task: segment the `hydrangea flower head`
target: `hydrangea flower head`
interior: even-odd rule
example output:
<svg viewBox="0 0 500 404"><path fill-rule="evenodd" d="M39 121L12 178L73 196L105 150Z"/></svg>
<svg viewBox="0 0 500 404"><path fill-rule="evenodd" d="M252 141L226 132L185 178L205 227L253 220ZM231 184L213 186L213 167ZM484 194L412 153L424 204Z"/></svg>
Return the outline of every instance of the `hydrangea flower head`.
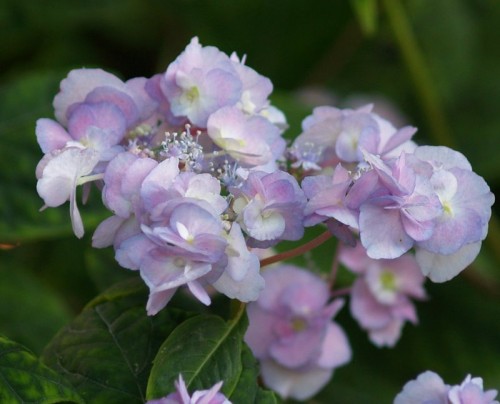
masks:
<svg viewBox="0 0 500 404"><path fill-rule="evenodd" d="M283 171L278 170L271 173L260 171L251 171L244 183L238 188L233 188L232 192L235 197L233 208L237 215L237 220L242 228L250 237L248 244L252 247L265 248L273 245L282 240L297 240L301 238L304 232L303 221L303 212L306 201L303 191L291 175Z"/></svg>
<svg viewBox="0 0 500 404"><path fill-rule="evenodd" d="M195 36L177 59L168 66L160 86L170 104L173 116L186 117L190 122L199 127L206 127L207 120L210 114L227 105L234 105L241 99L242 91L242 83L237 72L228 56L213 46L202 47Z"/></svg>
<svg viewBox="0 0 500 404"><path fill-rule="evenodd" d="M343 303L340 299L328 304L329 297L328 286L321 279L307 271L290 265L282 265L266 270L263 275L267 284L258 300L248 305L249 327L245 336L245 340L261 363L261 369L265 384L283 396L303 400L313 395L325 385L332 375L333 369L348 362L351 356L350 346L342 329L331 320L341 307Z"/></svg>
<svg viewBox="0 0 500 404"><path fill-rule="evenodd" d="M148 400L146 404L232 404L222 393L218 392L222 386L223 382L216 383L213 387L207 390L195 391L191 396L189 393L181 374L178 379L175 383L176 391L163 398L158 399Z"/></svg>
<svg viewBox="0 0 500 404"><path fill-rule="evenodd" d="M469 374L460 385L451 386L446 384L439 375L431 371L426 371L421 374L414 380L407 382L404 386L402 391L395 397L394 404L419 404L423 403L438 404L499 404L499 401L495 400L497 394L497 390L490 390L484 391L482 378L478 377L473 378Z"/></svg>
<svg viewBox="0 0 500 404"><path fill-rule="evenodd" d="M377 346L394 346L401 336L402 327L406 321L417 323L416 311L411 299L424 299L426 295L423 286L424 278L417 263L412 255L406 254L396 259L390 260L383 259L375 260L368 257L362 245L358 244L355 248L342 247L339 258L341 262L358 275L352 287L350 305L351 313L361 326L368 332L370 340Z"/></svg>
<svg viewBox="0 0 500 404"><path fill-rule="evenodd" d="M472 262L478 254L482 240L486 237L489 220L491 216L491 207L495 199L488 186L482 178L473 172L467 159L460 153L445 147L419 146L414 153L419 158L432 164L433 170L430 182L443 207L441 215L435 220L436 224L431 237L417 242L417 259L425 275L435 282L441 282L451 279Z"/></svg>

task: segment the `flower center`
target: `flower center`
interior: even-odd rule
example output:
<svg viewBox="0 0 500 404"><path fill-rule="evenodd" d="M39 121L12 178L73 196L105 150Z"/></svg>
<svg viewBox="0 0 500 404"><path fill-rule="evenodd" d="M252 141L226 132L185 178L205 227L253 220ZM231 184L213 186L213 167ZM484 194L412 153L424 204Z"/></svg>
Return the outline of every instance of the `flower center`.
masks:
<svg viewBox="0 0 500 404"><path fill-rule="evenodd" d="M386 270L384 270L380 275L380 282L383 289L387 291L395 291L397 288L395 275L390 271Z"/></svg>
<svg viewBox="0 0 500 404"><path fill-rule="evenodd" d="M298 317L294 317L291 321L291 326L294 332L300 332L306 329L307 327L307 322L302 318Z"/></svg>

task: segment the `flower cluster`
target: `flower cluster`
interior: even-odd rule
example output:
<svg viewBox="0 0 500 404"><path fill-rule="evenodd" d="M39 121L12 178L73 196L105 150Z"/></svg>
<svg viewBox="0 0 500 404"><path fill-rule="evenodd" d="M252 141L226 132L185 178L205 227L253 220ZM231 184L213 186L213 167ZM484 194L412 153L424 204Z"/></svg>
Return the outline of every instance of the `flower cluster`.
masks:
<svg viewBox="0 0 500 404"><path fill-rule="evenodd" d="M407 254L392 260L386 259L375 260L368 257L363 247L359 244L354 248L345 247L341 249L339 257L341 262L358 276L352 287L350 295L350 306L351 314L368 333L371 341L378 346L394 346L401 336L401 331L405 321L417 323L417 316L415 308L410 298L423 299L426 295L423 286L424 278L413 255Z"/></svg>
<svg viewBox="0 0 500 404"><path fill-rule="evenodd" d="M70 214L75 234L80 238L84 233L82 221L76 202L76 187L82 184L84 197L88 194L90 182L96 182L102 191L103 203L114 214L99 225L93 237L93 246L100 248L113 245L120 266L138 271L151 290L147 310L152 316L165 306L179 286L185 285L203 304L211 303L206 287L211 286L230 297L245 301L255 300L263 286L257 257L246 246L270 246L282 240L298 240L303 236L302 212L306 202L304 194L294 177L278 169L277 160L283 157L286 145L281 135L286 124L282 113L270 105L268 97L273 88L270 80L258 74L235 55L229 56L213 47L202 47L195 37L166 71L151 78L136 78L125 82L99 69L75 69L62 81L60 91L54 99L56 121L45 119L38 120L36 131L39 144L46 154L37 167L37 188L47 207L56 207L70 200Z"/></svg>
<svg viewBox="0 0 500 404"><path fill-rule="evenodd" d="M421 272L435 282L442 282L453 278L474 260L486 235L494 197L485 181L472 171L470 164L461 153L442 146L417 146L411 139L416 130L412 126L396 130L390 123L371 112L371 105L354 110L341 110L331 107L318 107L303 123L303 133L295 140L290 152L295 161L294 165L305 170L333 169L333 173L306 177L301 184L308 200L305 209L305 226L311 226L329 220L338 221L338 236L345 239L345 225L357 234L369 257L375 259L395 259L414 248Z"/></svg>
<svg viewBox="0 0 500 404"><path fill-rule="evenodd" d="M426 371L413 380L406 383L401 392L395 397L394 404L411 404L424 403L447 404L499 404L499 401L495 400L497 394L497 390L490 390L484 391L482 378L478 377L473 378L469 374L461 384L452 386L446 385L439 375L431 371Z"/></svg>
<svg viewBox="0 0 500 404"><path fill-rule="evenodd" d="M223 383L222 381L216 384L211 388L207 390L196 391L190 396L182 376L183 375L179 375L179 379L175 383L176 391L162 398L150 400L145 404L231 404L231 402L221 393L219 391Z"/></svg>
<svg viewBox="0 0 500 404"><path fill-rule="evenodd" d="M260 363L264 383L285 398L290 397L301 400L311 397L325 385L331 377L334 369L350 361L351 351L347 338L341 327L331 320L343 305L343 301L338 299L329 303L329 287L323 280L306 270L290 265L282 265L264 271L266 286L257 301L248 305L249 327L245 336L245 340Z"/></svg>
<svg viewBox="0 0 500 404"><path fill-rule="evenodd" d="M443 283L457 275L474 260L487 233L494 197L485 181L473 171L464 155L447 147L419 146L411 139L417 130L409 125L399 129L373 112L371 104L354 110L320 106L302 122L302 132L288 148L282 135L287 126L284 114L269 103L273 83L245 64L245 58L226 54L193 38L184 50L161 74L124 81L100 69L73 69L63 81L53 103L56 119L39 119L36 126L37 141L45 154L37 166L37 190L46 207L57 207L69 201L71 223L76 237L84 236L84 227L77 203L77 188L81 185L84 202L94 183L111 215L97 226L92 241L94 248L114 247L116 261L123 267L138 272L150 291L146 309L153 316L166 306L178 288L185 287L201 302L209 306L213 289L233 299L248 303L249 328L245 338L261 364L263 381L284 397L304 399L313 395L328 382L335 368L351 360L350 346L342 329L332 319L344 303L331 297L350 293L350 312L377 346L394 346L406 321L418 322L412 299L425 299L424 278ZM308 226L327 227L326 239L334 235L343 242L339 261L358 276L348 293L333 290L334 274L328 283L303 269L286 264L261 272L261 268L279 259L259 259L258 253L283 241L301 241ZM178 402L217 402L219 385L190 399L181 377L177 385ZM449 389L450 398L468 393L478 383L471 379L460 391ZM311 243L285 257L302 254Z"/></svg>

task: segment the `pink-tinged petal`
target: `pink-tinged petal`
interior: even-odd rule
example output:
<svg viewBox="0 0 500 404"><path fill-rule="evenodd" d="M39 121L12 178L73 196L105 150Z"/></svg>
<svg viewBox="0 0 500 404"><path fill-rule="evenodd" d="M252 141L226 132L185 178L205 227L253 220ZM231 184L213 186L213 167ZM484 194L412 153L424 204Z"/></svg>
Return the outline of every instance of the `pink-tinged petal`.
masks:
<svg viewBox="0 0 500 404"><path fill-rule="evenodd" d="M177 288L173 288L175 289L171 289L159 291L151 291L149 295L148 301L146 306L147 314L151 316L155 315L166 306L176 292Z"/></svg>
<svg viewBox="0 0 500 404"><path fill-rule="evenodd" d="M190 281L192 282L187 282L187 285L191 293L202 303L207 306L211 305L211 301L210 297L203 286L198 282L196 281Z"/></svg>
<svg viewBox="0 0 500 404"><path fill-rule="evenodd" d="M394 404L419 404L423 403L442 404L448 404L447 395L450 386L445 385L441 377L432 371L426 371L418 376L416 380L411 380L405 384L402 391L395 397Z"/></svg>
<svg viewBox="0 0 500 404"><path fill-rule="evenodd" d="M76 186L75 180L64 176L55 176L53 177L43 177L38 180L37 185L37 190L40 197L44 200L45 206L52 207L57 207L69 200L71 193Z"/></svg>
<svg viewBox="0 0 500 404"><path fill-rule="evenodd" d="M383 206L379 206L371 203L367 203L361 206L359 220L360 234L361 242L366 249L369 257L376 259L388 259L397 258L409 250L413 246L414 240L407 235L401 221L400 213L398 209L387 209Z"/></svg>
<svg viewBox="0 0 500 404"><path fill-rule="evenodd" d="M76 196L76 188L77 187L73 188L69 198L70 202L70 215L72 226L73 231L77 238L82 238L84 234L84 229L82 219L80 214L75 200Z"/></svg>
<svg viewBox="0 0 500 404"><path fill-rule="evenodd" d="M262 273L266 282L266 287L261 294L259 301L259 305L264 308L272 309L280 305L279 301L282 299L280 295L289 288L293 288L297 293L301 293L296 285L300 285L303 292L310 291L309 296L308 306L318 308L324 305L328 298L328 289L325 283L319 278L311 274L291 265L282 265L277 268L271 268L267 269Z"/></svg>
<svg viewBox="0 0 500 404"><path fill-rule="evenodd" d="M61 149L65 146L68 141L72 140L72 138L60 124L50 119L43 118L37 120L36 127L36 134L38 143L40 147L44 153L48 153L52 151L57 149Z"/></svg>
<svg viewBox="0 0 500 404"><path fill-rule="evenodd" d="M165 193L179 173L179 159L172 157L157 165L148 175L144 180L141 186L141 198L143 199L146 209L151 209L158 204L165 201L164 198Z"/></svg>
<svg viewBox="0 0 500 404"><path fill-rule="evenodd" d="M404 143L410 141L413 136L416 132L417 128L409 126L405 126L392 135L382 149L380 154L386 154L390 152L394 149L400 146Z"/></svg>
<svg viewBox="0 0 500 404"><path fill-rule="evenodd" d="M234 105L241 99L242 84L240 79L233 72L229 72L221 69L213 69L205 76L207 90L211 96L215 98L217 109L227 105Z"/></svg>
<svg viewBox="0 0 500 404"><path fill-rule="evenodd" d="M156 160L149 158L139 158L132 163L127 170L123 170L120 190L122 196L130 202L132 209L136 209L140 205L141 197L140 192L144 179L150 174L152 170L158 166L158 162Z"/></svg>
<svg viewBox="0 0 500 404"><path fill-rule="evenodd" d="M329 323L327 326L326 334L323 341L321 352L317 365L324 368L333 368L338 367L347 363L351 360L352 352L346 335L342 328L340 328L336 323Z"/></svg>
<svg viewBox="0 0 500 404"><path fill-rule="evenodd" d="M416 248L416 259L424 275L428 277L434 282L440 283L452 279L473 262L476 257L479 253L481 246L481 242L476 242L478 243L467 244L454 253L447 255L436 254L427 251L421 248Z"/></svg>
<svg viewBox="0 0 500 404"><path fill-rule="evenodd" d="M96 248L104 248L113 245L116 234L118 230L123 224L126 219L115 215L106 219L98 225L93 235L92 240L92 246Z"/></svg>
<svg viewBox="0 0 500 404"><path fill-rule="evenodd" d="M114 75L99 69L76 69L71 71L65 79L60 82L60 91L54 99L53 104L55 111L55 115L57 119L61 124L66 125L68 119L67 114L68 108L72 105L84 101L89 92L100 86L109 86L117 88L126 88L123 82Z"/></svg>
<svg viewBox="0 0 500 404"><path fill-rule="evenodd" d="M370 264L371 260L366 254L366 251L362 244L357 243L355 247L343 246L340 247L339 260L344 265L350 270L357 274L361 274L365 272Z"/></svg>
<svg viewBox="0 0 500 404"><path fill-rule="evenodd" d="M433 231L435 226L435 222L431 221L419 221L409 214L407 214L412 212L403 211L401 215L401 222L405 231L407 235L415 241L421 241L429 239L433 235Z"/></svg>
<svg viewBox="0 0 500 404"><path fill-rule="evenodd" d="M463 154L459 152L444 146L418 146L414 152L415 156L423 161L427 161L436 167L446 170L453 168L460 168L469 171L473 170L468 160Z"/></svg>
<svg viewBox="0 0 500 404"><path fill-rule="evenodd" d="M375 298L369 289L364 279L362 278L356 280L352 288L350 306L350 310L352 315L360 324L363 328L367 329L382 328L388 325L391 320L391 310L390 306L386 306L379 303Z"/></svg>
<svg viewBox="0 0 500 404"><path fill-rule="evenodd" d="M68 130L74 140L83 141L87 140L92 132L100 128L101 139L93 139L100 142L95 148L101 150L115 145L119 143L123 137L125 133L126 126L123 114L117 106L107 102L96 104L80 104L72 110L68 118Z"/></svg>
<svg viewBox="0 0 500 404"><path fill-rule="evenodd" d="M123 91L123 89L118 89L107 86L102 87L99 87L90 92L85 99L85 103L96 104L106 104L115 106L121 113L126 123L125 127L130 127L139 121L139 111L137 106L131 96Z"/></svg>
<svg viewBox="0 0 500 404"><path fill-rule="evenodd" d="M111 210L115 214L123 218L127 218L131 212L131 201L122 194L121 189L124 179L124 172L126 176L128 170L138 158L137 156L131 153L125 152L120 154L111 160L106 169L104 177L103 201L107 208Z"/></svg>
<svg viewBox="0 0 500 404"><path fill-rule="evenodd" d="M223 273L212 285L220 292L231 298L235 298L243 302L256 301L260 293L264 288L265 283L264 279L260 274L260 265L259 258L254 254L249 252L244 239L241 229L237 223L233 223L228 239L228 245L226 248L226 254L228 258L228 263Z"/></svg>
<svg viewBox="0 0 500 404"><path fill-rule="evenodd" d="M226 271L212 284L219 292L224 294L230 298L244 302L248 302L257 300L265 285L265 281L259 272L259 259L253 253L249 258L248 267L244 277L238 281L234 280Z"/></svg>
<svg viewBox="0 0 500 404"><path fill-rule="evenodd" d="M324 333L313 328L312 328L296 333L292 336L287 338L282 338L273 342L269 349L270 356L278 363L289 368L295 368L295 369L307 364L311 359L320 353L321 343L324 337Z"/></svg>
<svg viewBox="0 0 500 404"><path fill-rule="evenodd" d="M370 170L370 171L363 173L360 178L357 179L349 190L349 191L345 198L345 204L349 209L356 210L364 203L365 203L370 196L376 191L380 190L379 183L379 179L377 174L375 170Z"/></svg>
<svg viewBox="0 0 500 404"><path fill-rule="evenodd" d="M53 154L47 162L39 179L37 185L37 190L47 206L54 207L59 206L69 199L71 194L76 187L78 179L83 176L90 174L98 162L98 156L96 152L90 149L68 148L57 154Z"/></svg>
<svg viewBox="0 0 500 404"><path fill-rule="evenodd" d="M115 258L120 265L125 268L135 270L139 269L144 259L152 249L156 248L155 244L142 234L138 234L131 237L122 242L117 248L115 246Z"/></svg>
<svg viewBox="0 0 500 404"><path fill-rule="evenodd" d="M283 398L292 398L298 400L305 400L313 396L327 384L333 373L333 369L324 369L319 367L315 367L301 371L300 372L293 369L289 369L281 366L271 360L261 361L261 371L264 382L267 386L277 392Z"/></svg>
<svg viewBox="0 0 500 404"><path fill-rule="evenodd" d="M272 211L266 212L261 204L256 200L252 200L246 207L243 213L243 220L244 228L250 236L258 240L271 240L278 239L283 234L286 225L284 217L278 212L274 212Z"/></svg>
<svg viewBox="0 0 500 404"><path fill-rule="evenodd" d="M251 304L247 306L247 316L248 314L250 324L258 324L258 327L249 327L245 335L245 342L250 346L255 357L261 359L265 359L269 357L268 348L275 338L275 336L272 330L276 322L275 315L262 309L258 304Z"/></svg>
<svg viewBox="0 0 500 404"><path fill-rule="evenodd" d="M158 107L158 102L151 97L146 89L148 79L144 77L139 77L137 78L133 78L125 82L128 90L138 109L139 113L139 117L140 121L148 119L155 111Z"/></svg>
<svg viewBox="0 0 500 404"><path fill-rule="evenodd" d="M380 347L393 347L401 337L401 332L404 322L403 320L393 319L392 321L382 328L378 329L374 328L369 330L369 336L370 340L375 346Z"/></svg>

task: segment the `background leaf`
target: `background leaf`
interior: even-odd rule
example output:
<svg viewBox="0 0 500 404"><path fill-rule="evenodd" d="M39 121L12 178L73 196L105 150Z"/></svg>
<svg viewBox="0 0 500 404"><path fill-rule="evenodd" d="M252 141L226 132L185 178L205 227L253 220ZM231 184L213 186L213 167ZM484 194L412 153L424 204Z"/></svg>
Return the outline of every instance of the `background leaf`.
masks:
<svg viewBox="0 0 500 404"><path fill-rule="evenodd" d="M148 399L163 397L174 390L174 382L181 373L189 391L207 389L223 379L224 382L222 390L226 396L231 397L241 378L243 369L241 356L243 336L247 326L246 316L240 315L235 321L225 322L222 318L212 315L201 315L187 320L174 330L161 347L155 359L148 384L147 393ZM255 379L250 382L250 389L255 387ZM248 369L243 374L247 379Z"/></svg>
<svg viewBox="0 0 500 404"><path fill-rule="evenodd" d="M155 317L146 316L145 305L147 298L147 289L139 279L131 279L110 289L95 299L66 327L60 331L43 352L44 362L66 377L86 401L97 402L113 402L142 403L145 399L146 384L153 359L159 347L168 334L189 315L177 309L169 308L162 311Z"/></svg>
<svg viewBox="0 0 500 404"><path fill-rule="evenodd" d="M28 350L21 345L0 335L0 402L5 403L43 403L72 402L83 403L83 401L67 382L59 375L44 365Z"/></svg>
<svg viewBox="0 0 500 404"><path fill-rule="evenodd" d="M10 263L6 262L8 253L0 251L0 260L4 263L0 269L0 332L8 337L21 343L37 353L41 352L43 348L59 329L71 319L71 312L61 297L56 294L52 289L31 273L27 271L14 260L10 260Z"/></svg>
<svg viewBox="0 0 500 404"><path fill-rule="evenodd" d="M364 33L368 36L372 36L375 32L377 27L378 9L377 0L351 0L351 3L357 16L360 25Z"/></svg>

